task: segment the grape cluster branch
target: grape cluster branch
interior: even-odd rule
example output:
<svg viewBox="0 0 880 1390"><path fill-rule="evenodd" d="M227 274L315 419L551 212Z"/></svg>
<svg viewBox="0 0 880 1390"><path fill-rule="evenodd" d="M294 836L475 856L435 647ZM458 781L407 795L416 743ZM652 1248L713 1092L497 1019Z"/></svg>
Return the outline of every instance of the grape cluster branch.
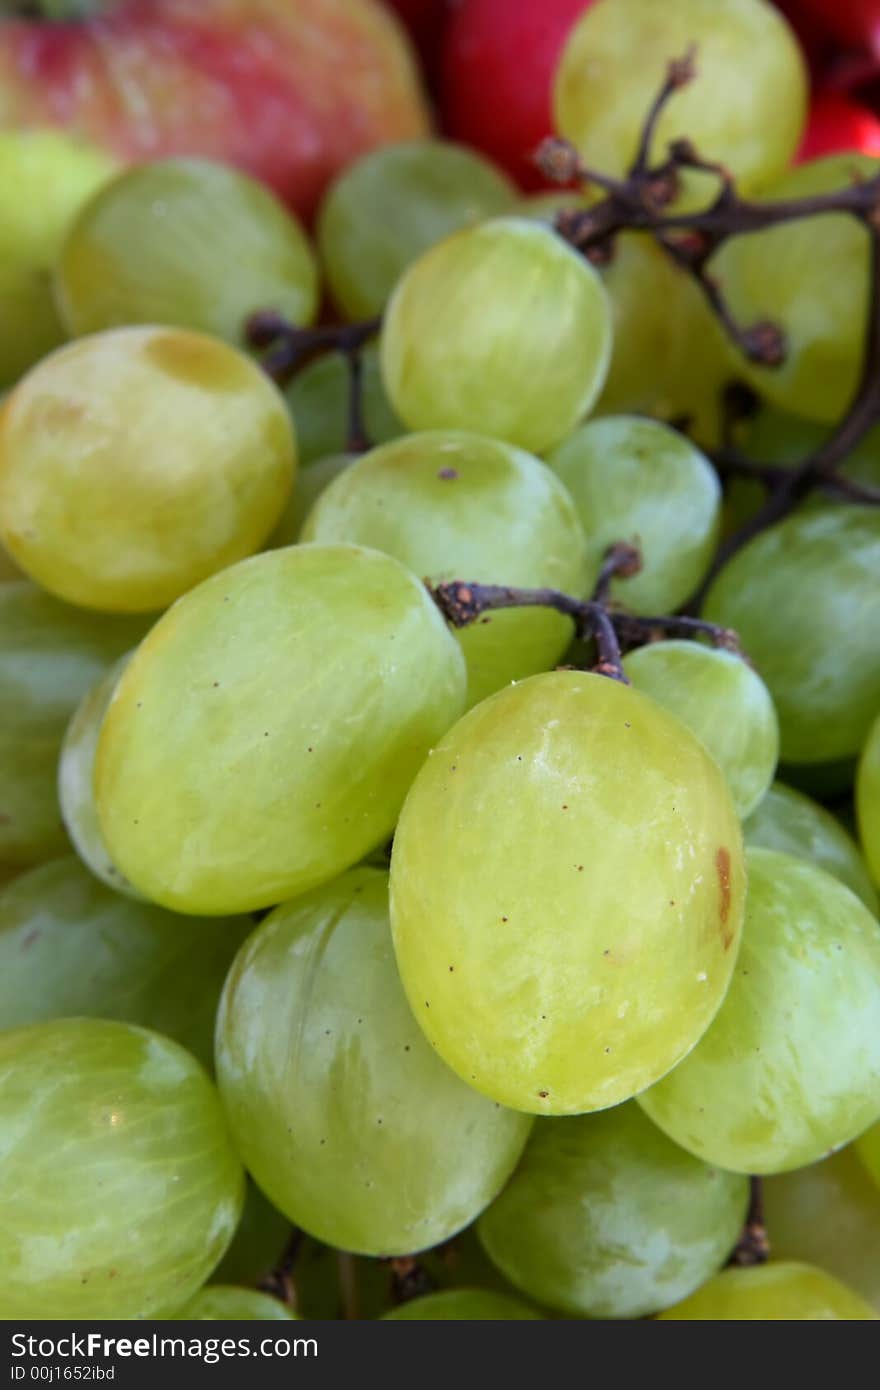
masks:
<svg viewBox="0 0 880 1390"><path fill-rule="evenodd" d="M735 1266L748 1267L764 1263L768 1260L770 1253L770 1245L765 1223L763 1191L763 1180L759 1177L751 1177L750 1182L750 1202L742 1233L728 1263Z"/></svg>

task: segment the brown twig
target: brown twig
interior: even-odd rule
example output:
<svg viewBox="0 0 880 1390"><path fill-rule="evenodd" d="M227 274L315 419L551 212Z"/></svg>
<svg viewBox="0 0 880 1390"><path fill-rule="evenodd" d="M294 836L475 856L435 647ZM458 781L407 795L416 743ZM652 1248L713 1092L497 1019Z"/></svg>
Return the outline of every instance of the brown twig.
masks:
<svg viewBox="0 0 880 1390"><path fill-rule="evenodd" d="M750 1202L743 1231L728 1263L735 1266L748 1267L766 1263L770 1254L770 1247L764 1218L763 1183L761 1177L751 1177L750 1182Z"/></svg>
<svg viewBox="0 0 880 1390"><path fill-rule="evenodd" d="M322 352L337 350L351 359L379 330L382 321L379 317L348 324L301 328L291 323L273 310L260 310L250 315L245 325L245 336L252 347L268 349L260 365L280 386L286 386L301 367L314 356Z"/></svg>
<svg viewBox="0 0 880 1390"><path fill-rule="evenodd" d="M281 1257L276 1266L260 1280L258 1286L259 1290L277 1298L288 1307L296 1309L297 1295L294 1273L303 1242L303 1234L298 1228L294 1227Z"/></svg>

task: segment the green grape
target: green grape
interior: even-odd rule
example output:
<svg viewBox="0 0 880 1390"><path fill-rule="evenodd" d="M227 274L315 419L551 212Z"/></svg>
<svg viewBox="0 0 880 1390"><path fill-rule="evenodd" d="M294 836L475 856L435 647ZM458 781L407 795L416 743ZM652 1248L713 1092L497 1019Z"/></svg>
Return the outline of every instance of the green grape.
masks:
<svg viewBox="0 0 880 1390"><path fill-rule="evenodd" d="M63 821L77 854L90 871L115 891L140 900L144 898L113 864L105 843L98 818L94 793L94 765L101 725L121 674L131 655L126 653L82 699L66 729L58 763L58 797Z"/></svg>
<svg viewBox="0 0 880 1390"><path fill-rule="evenodd" d="M298 1316L276 1298L253 1289L224 1285L209 1285L204 1287L174 1315L174 1320L194 1321L205 1320L295 1320Z"/></svg>
<svg viewBox="0 0 880 1390"><path fill-rule="evenodd" d="M693 1046L715 1015L731 978L742 919L745 882L739 824L721 772L689 730L648 698L604 676L559 670L512 685L471 710L439 743L414 782L401 814L392 852L392 925L402 980L416 1018L443 1059L478 1090L513 1108L547 1114L576 1113L615 1105L658 1079Z"/></svg>
<svg viewBox="0 0 880 1390"><path fill-rule="evenodd" d="M538 1120L514 1177L477 1223L480 1238L491 1259L517 1288L545 1305L577 1317L634 1318L665 1308L693 1291L723 1264L739 1237L749 1203L748 1179L708 1167L668 1140L632 1102L596 1115Z"/></svg>
<svg viewBox="0 0 880 1390"><path fill-rule="evenodd" d="M708 1162L744 1173L773 1173L800 1167L847 1143L880 1115L880 932L873 916L847 887L815 865L776 851L752 848L746 853L749 881L743 941L732 982L717 1017L688 1057L639 1099L647 1114L677 1143Z"/></svg>
<svg viewBox="0 0 880 1390"><path fill-rule="evenodd" d="M409 1301L383 1315L383 1320L532 1320L539 1319L541 1315L522 1303L498 1293L479 1289L457 1289L434 1293Z"/></svg>
<svg viewBox="0 0 880 1390"><path fill-rule="evenodd" d="M294 420L300 461L306 465L328 456L341 454L346 450L350 376L344 357L338 353L331 352L320 356L296 374L286 390L286 401ZM385 442L405 432L388 401L382 381L377 347L370 343L361 354L362 375L361 384L366 435L376 444Z"/></svg>
<svg viewBox="0 0 880 1390"><path fill-rule="evenodd" d="M65 727L79 700L113 661L140 639L146 626L142 618L100 616L69 607L24 581L0 585L0 866L25 867L68 851L57 795L57 766Z"/></svg>
<svg viewBox="0 0 880 1390"><path fill-rule="evenodd" d="M880 1186L880 1123L876 1123L856 1140L855 1149L868 1172L875 1182Z"/></svg>
<svg viewBox="0 0 880 1390"><path fill-rule="evenodd" d="M880 645L865 642L865 634L880 630L880 513L866 507L842 506L828 512L795 515L754 539L727 564L707 594L706 618L738 631L744 648L770 690L779 717L782 760L787 763L826 763L858 753L880 704Z"/></svg>
<svg viewBox="0 0 880 1390"><path fill-rule="evenodd" d="M811 1166L765 1179L763 1186L764 1218L774 1258L817 1264L844 1282L880 1312L880 1192L868 1177L852 1145Z"/></svg>
<svg viewBox="0 0 880 1390"><path fill-rule="evenodd" d="M739 322L773 321L784 329L787 347L783 364L771 368L740 360L738 372L763 396L784 410L822 422L836 422L845 412L857 387L865 343L870 241L867 228L845 213L808 217L728 242L713 264ZM848 151L800 165L763 191L762 199L786 200L822 194L848 186L856 178L868 179L880 172L880 162Z"/></svg>
<svg viewBox="0 0 880 1390"><path fill-rule="evenodd" d="M434 581L457 579L533 587L547 586L580 596L589 591L599 565L588 566L583 533L572 500L555 475L535 457L500 441L458 431L413 434L375 449L358 460L324 491L304 524L302 540L328 542L349 541L373 547L394 556L416 574ZM458 633L468 670L468 705L474 704L513 680L551 668L562 656L573 634L571 621L545 608L502 610Z"/></svg>
<svg viewBox="0 0 880 1390"><path fill-rule="evenodd" d="M658 5L657 0L601 0L589 6L568 37L556 74L553 103L557 131L578 148L588 165L607 174L623 175L635 159L645 118L672 62L695 48L695 80L674 94L658 121L650 147L653 162L663 162L671 142L682 137L694 142L704 158L725 164L745 192L753 192L784 171L797 150L805 123L808 97L807 69L797 40L778 11L763 0L682 0ZM681 205L700 207L717 193L717 179L687 172Z"/></svg>
<svg viewBox="0 0 880 1390"><path fill-rule="evenodd" d="M742 658L726 650L711 649L691 641L664 641L650 644L631 653L624 659L624 670L637 689L650 696L685 723L716 760L724 774L739 817L747 817L761 801L772 782L778 754L778 723L772 700L762 680Z"/></svg>
<svg viewBox="0 0 880 1390"><path fill-rule="evenodd" d="M386 312L381 343L382 376L393 407L412 430L463 429L478 431L540 454L560 441L591 408L604 382L612 347L609 305L599 277L586 260L544 224L508 216L458 232L430 249L409 267L397 285Z"/></svg>
<svg viewBox="0 0 880 1390"><path fill-rule="evenodd" d="M548 461L571 492L586 534L589 559L597 565L609 545L620 540L637 542L642 555L642 570L634 577L612 583L612 594L638 614L671 613L691 595L708 569L717 539L720 511L720 488L716 473L704 456L685 436L657 421L630 416L595 419L582 426L551 454Z"/></svg>
<svg viewBox="0 0 880 1390"><path fill-rule="evenodd" d="M531 1127L529 1118L490 1103L449 1071L428 1046L409 1010L396 970L388 922L388 875L373 868L359 868L275 910L246 943L229 974L217 1021L217 1068L221 1093L235 1140L246 1165L270 1200L302 1229L343 1250L376 1255L404 1254L440 1243L469 1223L497 1194L519 1158Z"/></svg>
<svg viewBox="0 0 880 1390"><path fill-rule="evenodd" d="M230 1245L211 1277L219 1284L255 1285L279 1265L292 1235L291 1223L272 1206L253 1181L248 1179L245 1199L240 1221Z"/></svg>
<svg viewBox="0 0 880 1390"><path fill-rule="evenodd" d="M862 751L856 779L856 799L859 831L868 865L875 881L880 885L880 714L870 729Z"/></svg>
<svg viewBox="0 0 880 1390"><path fill-rule="evenodd" d="M70 223L86 199L115 173L116 161L107 153L67 132L48 130L6 130L0 133L0 321L4 327L0 341L0 387L13 383L22 373L64 340L66 335L59 318L52 291L52 272Z"/></svg>
<svg viewBox="0 0 880 1390"><path fill-rule="evenodd" d="M77 341L49 356L20 382L0 414L0 532L7 547L24 570L55 595L85 607L124 612L152 611L164 606L209 575L257 549L271 532L290 494L296 459L294 435L280 394L256 364L221 341L179 330L148 327L119 329Z"/></svg>
<svg viewBox="0 0 880 1390"><path fill-rule="evenodd" d="M873 1320L878 1316L859 1295L819 1268L794 1261L780 1261L748 1268L728 1268L678 1306L660 1315L663 1320Z"/></svg>
<svg viewBox="0 0 880 1390"><path fill-rule="evenodd" d="M422 584L393 558L357 547L309 545L266 552L216 575L185 596L159 620L127 666L101 728L94 778L98 816L112 862L148 897L178 911L214 915L269 906L336 876L390 836L407 790L427 752L463 709L466 678L461 650Z"/></svg>
<svg viewBox="0 0 880 1390"><path fill-rule="evenodd" d="M333 301L349 319L367 318L381 313L401 274L423 252L453 232L512 210L518 194L508 177L476 151L442 140L423 140L385 145L365 155L342 172L324 197L317 224L317 243Z"/></svg>
<svg viewBox="0 0 880 1390"><path fill-rule="evenodd" d="M851 836L831 813L810 798L776 781L743 825L745 844L784 852L809 861L836 877L860 897L871 912L877 913L878 898L857 845Z"/></svg>
<svg viewBox="0 0 880 1390"><path fill-rule="evenodd" d="M203 160L179 158L137 165L112 180L86 204L68 232L56 270L56 297L61 316L72 335L79 336L131 324L163 324L201 331L246 347L245 322L254 310L273 309L295 324L310 324L318 307L319 286L317 265L307 238L295 217L261 184L233 168Z"/></svg>
<svg viewBox="0 0 880 1390"><path fill-rule="evenodd" d="M68 1019L0 1032L0 1130L4 1137L4 1180L0 1197L0 1319L19 1321L45 1318L66 1321L151 1318L167 1306L179 1306L201 1286L227 1246L239 1217L244 1175L230 1144L217 1094L200 1065L175 1042L144 1029L99 1019Z"/></svg>
<svg viewBox="0 0 880 1390"><path fill-rule="evenodd" d="M279 521L267 542L267 548L276 548L294 544L300 540L304 522L314 504L327 488L358 456L350 453L338 453L316 460L302 469L298 475L296 487Z"/></svg>
<svg viewBox="0 0 880 1390"><path fill-rule="evenodd" d="M100 1017L145 1026L175 1039L211 1068L216 1010L225 976L251 924L248 919L196 919L173 914L151 904L132 902L104 887L72 856L48 863L19 876L0 892L0 1029L66 1017Z"/></svg>

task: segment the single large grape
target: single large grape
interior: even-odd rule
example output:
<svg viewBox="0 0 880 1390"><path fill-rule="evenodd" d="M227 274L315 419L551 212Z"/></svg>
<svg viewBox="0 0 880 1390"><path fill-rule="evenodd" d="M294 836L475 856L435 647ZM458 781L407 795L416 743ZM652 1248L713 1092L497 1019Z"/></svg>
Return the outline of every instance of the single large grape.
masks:
<svg viewBox="0 0 880 1390"><path fill-rule="evenodd" d="M880 1115L880 932L875 918L849 889L813 864L775 851L754 848L746 852L749 882L742 946L728 993L715 1020L685 1060L638 1099L650 1117L676 1142L707 1161L738 1172L773 1173L801 1167L844 1145Z"/></svg>
<svg viewBox="0 0 880 1390"><path fill-rule="evenodd" d="M318 357L297 373L286 390L286 401L294 419L300 463L305 465L346 450L350 376L345 360L339 353L330 352ZM361 390L365 429L368 439L376 445L404 434L405 428L395 415L387 397L382 381L377 347L371 342L361 353Z"/></svg>
<svg viewBox="0 0 880 1390"><path fill-rule="evenodd" d="M427 752L463 709L466 677L461 650L422 584L393 558L358 547L308 545L267 552L215 576L188 594L160 619L125 669L101 729L95 773L97 810L112 862L147 896L175 910L214 915L269 906L336 875L389 837L410 784Z"/></svg>
<svg viewBox="0 0 880 1390"><path fill-rule="evenodd" d="M173 914L151 904L128 901L99 882L71 855L30 870L0 890L0 1029L66 1017L100 1017L138 1024L174 1038L210 1067L213 1061L213 1036L217 1006L226 974L248 930L249 918L199 919Z"/></svg>
<svg viewBox="0 0 880 1390"><path fill-rule="evenodd" d="M318 270L309 242L295 217L261 184L233 168L211 161L178 158L140 165L119 175L86 204L76 219L64 243L56 273L57 304L71 335L78 336L130 324L166 324L197 330L245 347L245 321L254 310L273 309L295 324L310 324L318 305Z"/></svg>
<svg viewBox="0 0 880 1390"><path fill-rule="evenodd" d="M763 1189L764 1218L774 1258L817 1264L851 1287L880 1312L880 1191L870 1179L852 1145L806 1168L764 1179Z"/></svg>
<svg viewBox="0 0 880 1390"><path fill-rule="evenodd" d="M798 148L805 121L808 95L806 67L796 39L777 9L762 0L683 0L658 5L655 0L600 0L588 7L567 40L556 76L553 100L557 131L576 146L589 166L609 174L623 175L635 158L646 115L665 78L670 63L694 49L695 80L675 93L658 121L651 145L652 159L661 163L672 140L683 138L693 141L704 158L724 163L747 193L759 188L784 171ZM706 176L687 174L684 199L690 207L709 201L718 186Z"/></svg>
<svg viewBox="0 0 880 1390"><path fill-rule="evenodd" d="M872 912L877 913L878 899L857 844L837 818L813 799L777 781L770 788L758 806L744 823L743 831L746 844L784 852L808 860L837 878L855 892Z"/></svg>
<svg viewBox="0 0 880 1390"><path fill-rule="evenodd" d="M705 611L708 618L738 631L745 649L770 690L779 717L782 761L793 763L826 763L858 753L880 705L880 645L865 641L865 634L880 630L880 512L866 507L842 506L828 512L795 515L754 539L727 564L709 591Z"/></svg>
<svg viewBox="0 0 880 1390"><path fill-rule="evenodd" d="M588 263L548 227L520 217L498 218L457 233L431 248L409 267L397 285L386 312L381 344L382 375L394 409L412 430L461 429L477 431L539 453L557 444L590 409L604 382L612 347L609 305L599 277Z"/></svg>
<svg viewBox="0 0 880 1390"><path fill-rule="evenodd" d="M779 1261L753 1267L725 1270L684 1302L660 1315L665 1320L874 1320L878 1315L857 1293L817 1267L793 1261Z"/></svg>
<svg viewBox="0 0 880 1390"><path fill-rule="evenodd" d="M145 327L120 329L85 338L62 348L35 367L10 395L0 416L0 534L11 555L28 574L57 596L89 608L129 612L158 610L212 573L259 548L277 521L290 493L296 459L294 437L282 396L254 362L219 340L175 329Z"/></svg>
<svg viewBox="0 0 880 1390"><path fill-rule="evenodd" d="M52 272L69 225L83 202L115 172L116 162L108 153L68 133L55 130L6 130L0 133L0 369L0 388L14 382L21 374L66 338L52 293Z"/></svg>
<svg viewBox="0 0 880 1390"><path fill-rule="evenodd" d="M761 801L774 778L779 744L778 722L771 698L762 679L742 658L728 651L708 648L691 641L663 641L644 646L625 657L624 670L634 685L681 719L701 741L720 766L726 778L739 817L746 817Z"/></svg>
<svg viewBox="0 0 880 1390"><path fill-rule="evenodd" d="M0 1318L22 1322L45 1318L67 1321L150 1318L167 1306L179 1306L200 1287L222 1254L238 1221L243 1191L243 1172L232 1148L216 1092L199 1064L180 1045L149 1031L122 1023L74 1018L0 1032L0 1128L4 1137L4 1180L0 1194Z"/></svg>
<svg viewBox="0 0 880 1390"><path fill-rule="evenodd" d="M24 581L0 585L0 865L11 867L33 865L68 850L57 794L57 766L65 727L79 700L111 664L142 637L146 622L140 618L95 615L63 604Z"/></svg>
<svg viewBox="0 0 880 1390"><path fill-rule="evenodd" d="M750 1197L746 1178L709 1167L668 1140L632 1102L597 1115L538 1120L517 1170L502 1193L481 1217L477 1229L487 1252L511 1282L540 1303L577 1317L632 1318L659 1311L694 1291L724 1263L740 1233Z"/></svg>
<svg viewBox="0 0 880 1390"><path fill-rule="evenodd" d="M785 410L819 421L836 422L847 408L857 386L865 343L870 241L867 228L844 212L807 217L728 242L713 264L736 315L744 324L769 319L784 328L787 350L782 365L769 368L741 360L738 374L747 378L762 395ZM827 193L880 173L880 161L847 152L802 164L766 189L765 199L786 200Z"/></svg>
<svg viewBox="0 0 880 1390"><path fill-rule="evenodd" d="M276 1298L253 1289L226 1285L206 1285L194 1297L174 1314L174 1320L194 1321L205 1320L262 1320L295 1320L297 1315Z"/></svg>
<svg viewBox="0 0 880 1390"><path fill-rule="evenodd" d="M519 1159L531 1126L528 1117L497 1106L463 1083L433 1052L418 1029L400 986L388 926L388 874L373 868L359 868L275 910L245 945L229 974L217 1021L217 1067L221 1094L242 1159L270 1200L299 1227L342 1249L373 1255L404 1254L443 1242L474 1219L497 1194Z"/></svg>
<svg viewBox="0 0 880 1390"><path fill-rule="evenodd" d="M350 165L331 186L321 207L317 227L318 248L335 305L350 319L366 318L381 313L402 272L423 252L451 233L512 210L518 195L509 178L477 152L447 141L423 140L383 146Z"/></svg>
<svg viewBox="0 0 880 1390"><path fill-rule="evenodd" d="M644 695L599 675L559 670L530 678L489 698L466 715L436 747L412 787L399 821L392 853L392 922L400 972L415 1016L443 1059L479 1090L512 1107L545 1114L577 1113L613 1105L656 1081L694 1045L719 1008L733 970L743 912L744 880L739 823L721 772L689 730Z"/></svg>
<svg viewBox="0 0 880 1390"><path fill-rule="evenodd" d="M454 1289L430 1294L410 1301L383 1315L383 1320L538 1320L541 1315L520 1302L498 1293L481 1289Z"/></svg>
<svg viewBox="0 0 880 1390"><path fill-rule="evenodd" d="M856 780L856 801L860 836L870 870L876 883L880 886L880 713L870 730L861 755Z"/></svg>
<svg viewBox="0 0 880 1390"><path fill-rule="evenodd" d="M416 574L436 581L457 579L533 587L549 586L578 596L585 595L599 569L588 562L583 532L572 500L556 476L539 459L503 442L459 431L414 434L375 449L345 470L319 497L303 528L302 539L326 542L349 541L374 547L396 557ZM562 656L572 636L571 621L545 608L502 610L458 633L468 669L468 704L473 704L512 681L551 668Z"/></svg>
<svg viewBox="0 0 880 1390"><path fill-rule="evenodd" d="M548 459L572 495L586 534L589 559L596 565L611 542L622 540L636 542L642 554L642 569L635 577L613 582L612 593L634 611L644 614L672 613L696 589L707 570L715 548L720 516L720 488L717 475L701 451L679 432L659 422L632 416L593 419L577 429Z"/></svg>

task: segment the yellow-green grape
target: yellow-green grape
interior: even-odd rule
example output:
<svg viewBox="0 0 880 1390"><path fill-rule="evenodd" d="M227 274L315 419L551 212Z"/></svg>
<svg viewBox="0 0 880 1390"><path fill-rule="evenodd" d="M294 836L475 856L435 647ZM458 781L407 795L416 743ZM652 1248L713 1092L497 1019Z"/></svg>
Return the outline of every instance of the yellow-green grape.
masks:
<svg viewBox="0 0 880 1390"><path fill-rule="evenodd" d="M66 233L81 205L116 171L116 162L108 153L68 133L56 130L7 130L0 133L0 356L0 387L13 383L20 375L66 338L53 297L52 273Z"/></svg>
<svg viewBox="0 0 880 1390"><path fill-rule="evenodd" d="M682 1303L659 1315L663 1320L875 1320L878 1315L857 1293L817 1267L793 1261L779 1261L753 1267L727 1269Z"/></svg>
<svg viewBox="0 0 880 1390"><path fill-rule="evenodd" d="M58 764L58 796L63 821L77 854L92 873L116 891L139 900L144 898L112 862L102 834L95 804L94 783L95 756L102 722L121 674L131 655L126 653L81 700L66 730Z"/></svg>
<svg viewBox="0 0 880 1390"><path fill-rule="evenodd" d="M306 325L314 319L319 297L318 269L309 241L295 217L260 183L233 168L209 161L180 158L142 164L119 175L86 204L73 224L63 246L56 273L56 297L61 316L73 337L131 324L162 324L197 330L245 347L245 323L254 310L273 309L295 324Z"/></svg>
<svg viewBox="0 0 880 1390"><path fill-rule="evenodd" d="M4 1137L4 1179L0 1195L0 1319L22 1321L50 1316L61 1321L151 1318L167 1307L179 1306L196 1292L220 1258L236 1227L243 1194L243 1173L230 1142L219 1100L202 1067L178 1044L145 1029L99 1019L68 1019L0 1032L0 1130Z"/></svg>
<svg viewBox="0 0 880 1390"><path fill-rule="evenodd" d="M744 819L760 803L774 778L779 744L778 723L772 700L762 679L742 658L728 651L708 648L691 641L664 641L650 644L631 653L624 659L624 670L637 689L650 696L685 723L716 760L724 774L739 816Z"/></svg>
<svg viewBox="0 0 880 1390"><path fill-rule="evenodd" d="M534 456L500 441L458 431L413 434L373 450L344 471L321 495L303 526L302 540L328 542L349 541L374 547L396 557L417 575L435 582L455 579L531 587L549 586L577 596L585 595L599 568L588 562L583 532L573 502L556 475ZM525 607L492 614L458 634L467 661L469 706L516 679L546 670L560 660L572 636L571 621L547 609Z"/></svg>
<svg viewBox="0 0 880 1390"><path fill-rule="evenodd" d="M63 604L24 581L0 585L0 867L25 867L69 851L57 794L58 761L66 725L82 696L120 655L140 640L145 628L144 619L91 614Z"/></svg>
<svg viewBox="0 0 880 1390"><path fill-rule="evenodd" d="M492 1103L465 1084L434 1054L417 1027L400 985L388 926L388 874L372 868L359 868L275 910L246 943L229 974L217 1019L217 1065L220 1090L234 1137L247 1168L273 1203L297 1225L329 1244L366 1255L398 1255L440 1244L472 1221L498 1193L519 1159L530 1129L530 1119Z"/></svg>
<svg viewBox="0 0 880 1390"><path fill-rule="evenodd" d="M682 138L693 142L703 157L726 165L746 193L756 190L784 171L795 153L804 127L808 97L807 69L797 40L778 10L763 0L677 0L659 5L656 0L600 0L588 7L568 37L556 75L552 100L558 134L574 144L588 165L608 174L623 175L635 158L647 113L666 77L670 63L694 49L695 78L672 96L657 124L649 151L654 162L662 162L672 141ZM692 207L708 203L717 191L717 180L688 172L682 201Z"/></svg>
<svg viewBox="0 0 880 1390"><path fill-rule="evenodd" d="M332 455L339 455L346 450L350 376L344 357L337 353L331 352L320 356L296 374L286 391L286 401L294 419L300 463L305 465ZM361 354L361 387L365 428L368 439L377 445L405 433L405 428L397 418L388 400L382 381L377 347L370 342Z"/></svg>
<svg viewBox="0 0 880 1390"><path fill-rule="evenodd" d="M880 1123L876 1123L856 1140L855 1149L870 1175L879 1186L880 1184Z"/></svg>
<svg viewBox="0 0 880 1390"><path fill-rule="evenodd" d="M211 1068L216 1010L225 976L252 923L247 918L197 919L170 913L152 904L131 902L98 882L72 855L30 870L0 890L0 1029L67 1017L99 1017L145 1026L175 1039Z"/></svg>
<svg viewBox="0 0 880 1390"><path fill-rule="evenodd" d="M394 409L412 430L472 429L540 454L563 439L593 405L604 382L611 353L611 321L607 297L595 270L547 226L522 218L499 218L456 233L423 254L405 271L387 307L380 349L384 384Z"/></svg>
<svg viewBox="0 0 880 1390"><path fill-rule="evenodd" d="M291 1223L272 1206L253 1181L249 1179L240 1221L229 1247L211 1276L217 1283L255 1286L279 1265L292 1235Z"/></svg>
<svg viewBox="0 0 880 1390"><path fill-rule="evenodd" d="M401 813L392 853L392 925L402 980L416 1017L437 1051L466 1081L504 1105L544 1114L578 1113L615 1105L658 1079L693 1047L716 1013L727 988L737 953L745 888L739 823L721 772L690 731L650 699L604 676L561 670L529 678L487 699L450 730L420 771Z"/></svg>
<svg viewBox="0 0 880 1390"><path fill-rule="evenodd" d="M383 1315L383 1320L530 1320L540 1319L541 1315L522 1303L498 1293L481 1289L454 1289L430 1294L410 1301Z"/></svg>
<svg viewBox="0 0 880 1390"><path fill-rule="evenodd" d="M696 1289L724 1263L740 1234L750 1198L747 1178L707 1166L668 1140L632 1102L596 1115L538 1120L513 1178L477 1223L479 1236L489 1256L515 1286L544 1305L577 1317L634 1318L666 1308Z"/></svg>
<svg viewBox="0 0 880 1390"><path fill-rule="evenodd" d="M857 894L872 912L877 913L878 899L856 842L835 816L809 797L777 781L742 826L746 844L784 852L808 860L837 878Z"/></svg>
<svg viewBox="0 0 880 1390"><path fill-rule="evenodd" d="M870 241L867 228L845 213L808 217L748 236L732 238L713 263L735 314L743 324L769 319L785 331L786 351L782 365L766 368L742 359L738 370L765 398L791 413L826 422L836 422L846 411L858 383L865 343ZM868 179L880 172L880 161L848 152L801 164L764 191L766 200L787 200L822 194L848 186L856 178Z"/></svg>
<svg viewBox="0 0 880 1390"><path fill-rule="evenodd" d="M295 1320L298 1316L276 1298L252 1289L227 1285L206 1285L194 1297L174 1314L174 1319L187 1321L214 1320L230 1321L235 1320Z"/></svg>
<svg viewBox="0 0 880 1390"><path fill-rule="evenodd" d="M856 800L859 832L869 868L876 883L880 886L880 714L870 729L860 757L856 781Z"/></svg>
<svg viewBox="0 0 880 1390"><path fill-rule="evenodd" d="M705 609L706 618L738 631L744 648L770 690L779 717L783 763L829 763L859 753L880 704L880 645L865 641L865 634L880 631L880 513L867 507L843 506L827 512L795 515L754 539L727 564L709 591Z"/></svg>
<svg viewBox="0 0 880 1390"><path fill-rule="evenodd" d="M16 562L46 589L69 602L106 611L136 612L160 609L203 579L259 548L277 521L290 494L296 460L294 433L281 395L256 364L221 341L176 329L147 327L111 330L67 345L36 366L15 388L0 415L0 535Z"/></svg>
<svg viewBox="0 0 880 1390"><path fill-rule="evenodd" d="M421 582L393 558L358 547L309 545L267 552L215 576L184 597L157 623L127 666L102 725L94 775L98 816L112 862L148 897L178 911L212 915L270 906L335 876L389 837L410 784L430 748L463 710L466 679L462 652Z"/></svg>
<svg viewBox="0 0 880 1390"><path fill-rule="evenodd" d="M771 1249L775 1259L803 1261L819 1265L849 1286L880 1312L880 1191L871 1180L852 1145L806 1168L764 1179L763 1212Z"/></svg>
<svg viewBox="0 0 880 1390"><path fill-rule="evenodd" d="M744 1173L773 1173L801 1167L846 1144L880 1115L880 932L875 918L848 888L816 866L777 851L753 848L746 853L749 882L742 946L728 993L715 1020L684 1061L638 1099L649 1116L678 1144L710 1163Z"/></svg>
<svg viewBox="0 0 880 1390"><path fill-rule="evenodd" d="M279 521L267 542L267 548L276 548L294 544L300 540L304 522L316 501L326 489L358 456L350 453L338 453L316 460L299 471L294 491Z"/></svg>
<svg viewBox="0 0 880 1390"><path fill-rule="evenodd" d="M442 140L424 140L383 145L349 166L330 187L321 206L317 226L318 249L334 303L351 320L380 314L403 271L423 252L451 233L512 210L518 193L506 175L473 149Z"/></svg>
<svg viewBox="0 0 880 1390"><path fill-rule="evenodd" d="M716 544L720 513L720 487L716 473L700 450L676 430L656 421L631 416L595 419L578 428L548 459L572 495L586 534L589 559L597 565L610 543L630 540L640 547L643 568L634 577L612 583L612 594L638 614L671 613L693 593L708 569Z"/></svg>

